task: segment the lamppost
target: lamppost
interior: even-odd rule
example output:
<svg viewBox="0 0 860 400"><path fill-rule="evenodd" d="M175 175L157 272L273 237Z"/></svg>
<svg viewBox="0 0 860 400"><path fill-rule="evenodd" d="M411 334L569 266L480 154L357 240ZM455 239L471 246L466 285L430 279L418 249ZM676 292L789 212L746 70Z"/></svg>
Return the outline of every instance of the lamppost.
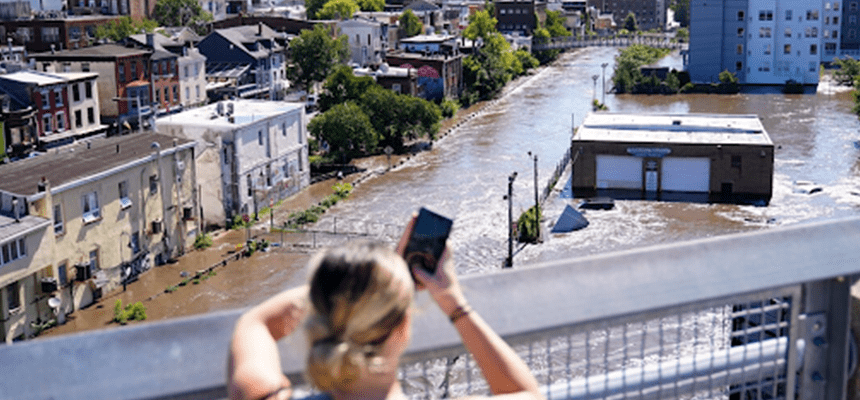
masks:
<svg viewBox="0 0 860 400"><path fill-rule="evenodd" d="M540 240L540 213L539 208L538 185L538 157L536 153L534 154L529 150L528 155L533 158L534 164L534 183L535 205L535 221L536 235L535 240L536 242Z"/></svg>
<svg viewBox="0 0 860 400"><path fill-rule="evenodd" d="M513 183L517 176L517 172L515 170L509 177L508 190L508 194L503 198L508 200L508 204L509 208L508 213L508 256L505 262L504 268L512 268L513 239L513 227L512 204L512 187Z"/></svg>
<svg viewBox="0 0 860 400"><path fill-rule="evenodd" d="M608 65L609 64L605 62L601 64L602 71L602 99L601 103L605 105L605 96L606 92L605 87L605 70Z"/></svg>
<svg viewBox="0 0 860 400"><path fill-rule="evenodd" d="M595 74L592 77L594 85L593 86L593 102L596 101L596 83L597 79L601 76Z"/></svg>

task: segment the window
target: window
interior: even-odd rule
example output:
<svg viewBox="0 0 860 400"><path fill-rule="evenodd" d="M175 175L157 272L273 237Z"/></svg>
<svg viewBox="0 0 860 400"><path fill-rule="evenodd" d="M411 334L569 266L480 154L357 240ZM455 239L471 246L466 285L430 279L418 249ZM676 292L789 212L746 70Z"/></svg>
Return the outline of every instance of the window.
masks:
<svg viewBox="0 0 860 400"><path fill-rule="evenodd" d="M186 87L185 90L185 99L186 101L190 100L191 96L190 95L190 87Z"/></svg>
<svg viewBox="0 0 860 400"><path fill-rule="evenodd" d="M263 136L262 131L258 131L258 144L262 146L263 144Z"/></svg>
<svg viewBox="0 0 860 400"><path fill-rule="evenodd" d="M41 27L41 36L42 42L59 42L59 27Z"/></svg>
<svg viewBox="0 0 860 400"><path fill-rule="evenodd" d="M55 107L62 107L64 102L62 89L55 89L54 92Z"/></svg>
<svg viewBox="0 0 860 400"><path fill-rule="evenodd" d="M791 44L785 44L784 47L784 54L790 54L791 52Z"/></svg>
<svg viewBox="0 0 860 400"><path fill-rule="evenodd" d="M830 10L831 8L831 4L830 2L826 2L825 5L825 10Z"/></svg>
<svg viewBox="0 0 860 400"><path fill-rule="evenodd" d="M81 63L81 68L82 72L90 72L90 64L88 63Z"/></svg>
<svg viewBox="0 0 860 400"><path fill-rule="evenodd" d="M731 167L734 168L741 168L741 156L736 155L732 155L734 156L731 156Z"/></svg>
<svg viewBox="0 0 860 400"><path fill-rule="evenodd" d="M252 179L250 174L247 174L246 176L247 194L249 197L252 196L253 190L253 184Z"/></svg>
<svg viewBox="0 0 860 400"><path fill-rule="evenodd" d="M58 282L60 287L65 287L68 283L67 271L68 271L67 261L65 259L59 263L57 268L58 272Z"/></svg>
<svg viewBox="0 0 860 400"><path fill-rule="evenodd" d="M808 38L817 38L818 34L818 29L815 27L807 27L805 31L805 36Z"/></svg>
<svg viewBox="0 0 860 400"><path fill-rule="evenodd" d="M857 17L853 15L849 16L849 24L854 25L858 24L857 23Z"/></svg>
<svg viewBox="0 0 860 400"><path fill-rule="evenodd" d="M58 112L56 115L56 129L58 132L62 132L66 129L65 126L65 117L63 112Z"/></svg>
<svg viewBox="0 0 860 400"><path fill-rule="evenodd" d="M77 128L81 128L83 124L82 111L80 110L76 110L75 113L75 127Z"/></svg>
<svg viewBox="0 0 860 400"><path fill-rule="evenodd" d="M815 72L817 69L817 62L813 61L811 63L810 61L808 66L809 68L809 72Z"/></svg>
<svg viewBox="0 0 860 400"><path fill-rule="evenodd" d="M125 81L125 67L124 63L119 63L118 66L118 79L120 83L124 83Z"/></svg>
<svg viewBox="0 0 860 400"><path fill-rule="evenodd" d="M170 94L169 87L164 87L164 101L169 104L171 100L170 99Z"/></svg>
<svg viewBox="0 0 860 400"><path fill-rule="evenodd" d="M772 48L770 43L766 44L765 45L764 54L766 55L770 55L772 51Z"/></svg>
<svg viewBox="0 0 860 400"><path fill-rule="evenodd" d="M825 38L829 38L830 36L830 31L825 29L822 33L823 33L823 37Z"/></svg>
<svg viewBox="0 0 860 400"><path fill-rule="evenodd" d="M838 25L839 23L839 18L838 16L834 16L832 20L834 25Z"/></svg>
<svg viewBox="0 0 860 400"><path fill-rule="evenodd" d="M90 81L91 82L86 82L85 87L85 97L88 99L92 99L93 94L92 89L92 84L94 84Z"/></svg>
<svg viewBox="0 0 860 400"><path fill-rule="evenodd" d="M792 10L786 10L785 13L785 19L786 21L790 21L792 20L793 16Z"/></svg>
<svg viewBox="0 0 860 400"><path fill-rule="evenodd" d="M118 192L121 208L123 210L131 207L132 203L131 199L129 198L128 189L128 185L127 181L123 181L118 183Z"/></svg>
<svg viewBox="0 0 860 400"><path fill-rule="evenodd" d="M838 30L833 30L832 33L831 37L835 39L838 38Z"/></svg>
<svg viewBox="0 0 860 400"><path fill-rule="evenodd" d="M773 19L773 11L771 10L760 10L759 13L759 21L772 21Z"/></svg>
<svg viewBox="0 0 860 400"><path fill-rule="evenodd" d="M743 29L742 27L737 29L737 35L739 38L743 38L744 34L744 27Z"/></svg>
<svg viewBox="0 0 860 400"><path fill-rule="evenodd" d="M81 197L83 221L86 224L96 221L100 218L100 210L98 202L97 192L93 191L85 194Z"/></svg>
<svg viewBox="0 0 860 400"><path fill-rule="evenodd" d="M62 212L62 208L60 204L54 204L53 216L54 222L54 232L59 235L64 233L64 222Z"/></svg>
<svg viewBox="0 0 860 400"><path fill-rule="evenodd" d="M78 102L81 100L79 84L76 83L71 86L72 87L73 97L73 101Z"/></svg>
<svg viewBox="0 0 860 400"><path fill-rule="evenodd" d="M184 78L188 78L189 76L189 66L187 65L185 65L183 69L184 74Z"/></svg>
<svg viewBox="0 0 860 400"><path fill-rule="evenodd" d="M298 169L299 171L303 171L303 164L304 166L302 153L300 150L298 153Z"/></svg>
<svg viewBox="0 0 860 400"><path fill-rule="evenodd" d="M19 282L16 281L6 286L7 310L11 312L19 310L21 306L20 293L20 287Z"/></svg>
<svg viewBox="0 0 860 400"><path fill-rule="evenodd" d="M792 35L792 31L790 27L788 28L786 28L785 31L784 36L787 38L791 38Z"/></svg>
<svg viewBox="0 0 860 400"><path fill-rule="evenodd" d="M743 69L742 64L743 63L739 61L737 62L736 63L736 71L741 71Z"/></svg>
<svg viewBox="0 0 860 400"><path fill-rule="evenodd" d="M155 91L154 89L155 98L155 102L157 103L161 103L160 96L161 91L157 89Z"/></svg>
<svg viewBox="0 0 860 400"><path fill-rule="evenodd" d="M53 116L50 114L44 114L43 117L43 130L45 134L52 132L53 128L52 124Z"/></svg>
<svg viewBox="0 0 860 400"><path fill-rule="evenodd" d="M175 85L174 85L172 89L173 93L173 101L174 103L178 102L179 98L179 87Z"/></svg>
<svg viewBox="0 0 860 400"><path fill-rule="evenodd" d="M93 107L89 107L87 110L87 115L88 123L90 124L94 124L95 122L94 113L94 109Z"/></svg>
<svg viewBox="0 0 860 400"><path fill-rule="evenodd" d="M816 21L819 17L819 11L817 10L807 10L806 16L806 20Z"/></svg>
<svg viewBox="0 0 860 400"><path fill-rule="evenodd" d="M135 232L131 234L130 241L129 245L131 249L133 254L136 254L140 252L140 247L139 232Z"/></svg>
<svg viewBox="0 0 860 400"><path fill-rule="evenodd" d="M858 9L858 3L856 2L851 2L849 6L849 10L852 11L857 11Z"/></svg>
<svg viewBox="0 0 860 400"><path fill-rule="evenodd" d="M199 76L199 63L195 63L194 66L194 74L195 76ZM199 94L198 95L199 97Z"/></svg>
<svg viewBox="0 0 860 400"><path fill-rule="evenodd" d="M281 126L282 136L286 137L287 136L287 132L286 123L282 123Z"/></svg>
<svg viewBox="0 0 860 400"><path fill-rule="evenodd" d="M762 38L770 38L771 36L772 28L768 27L762 27L760 28L759 37Z"/></svg>
<svg viewBox="0 0 860 400"><path fill-rule="evenodd" d="M745 16L745 12L742 10L741 10L737 12L737 20L740 21L744 21Z"/></svg>
<svg viewBox="0 0 860 400"><path fill-rule="evenodd" d="M50 107L50 92L48 91L44 91L40 92L41 96L43 109L49 109Z"/></svg>
<svg viewBox="0 0 860 400"><path fill-rule="evenodd" d="M92 250L89 254L90 263L89 264L90 274L91 276L96 272L99 270L99 263L98 250Z"/></svg>
<svg viewBox="0 0 860 400"><path fill-rule="evenodd" d="M196 91L196 98L198 98L199 99L201 95L200 94L200 86L198 85L195 87Z"/></svg>
<svg viewBox="0 0 860 400"><path fill-rule="evenodd" d="M840 7L840 1L837 1L833 3L833 9L834 11L838 11Z"/></svg>
<svg viewBox="0 0 860 400"><path fill-rule="evenodd" d="M130 61L130 79L133 80L137 79L138 75L137 74L137 63L136 61L132 61L131 63Z"/></svg>
<svg viewBox="0 0 860 400"><path fill-rule="evenodd" d="M152 196L158 192L158 183L157 185L158 180L158 176L156 175L151 175L149 178L149 191Z"/></svg>
<svg viewBox="0 0 860 400"><path fill-rule="evenodd" d="M817 45L815 44L811 44L810 47L810 55L817 55Z"/></svg>
<svg viewBox="0 0 860 400"><path fill-rule="evenodd" d="M736 53L739 54L743 54L743 44L738 44L736 48Z"/></svg>

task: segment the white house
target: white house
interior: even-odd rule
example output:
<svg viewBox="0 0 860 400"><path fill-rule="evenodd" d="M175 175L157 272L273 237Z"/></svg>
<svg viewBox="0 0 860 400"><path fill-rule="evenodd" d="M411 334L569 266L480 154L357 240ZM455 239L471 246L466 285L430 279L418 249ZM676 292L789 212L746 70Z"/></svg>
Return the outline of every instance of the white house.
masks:
<svg viewBox="0 0 860 400"><path fill-rule="evenodd" d="M357 17L337 22L337 27L343 35L347 36L351 55L350 62L358 66L363 67L370 65L378 65L382 63L385 54L388 49L387 30L387 26L381 22Z"/></svg>
<svg viewBox="0 0 860 400"><path fill-rule="evenodd" d="M223 226L237 216L254 214L270 203L294 194L309 184L310 176L308 163L307 120L303 103L294 103L253 100L223 101L158 119L155 124L157 132L179 138L185 138L197 141L197 178L201 188L202 221L208 226Z"/></svg>

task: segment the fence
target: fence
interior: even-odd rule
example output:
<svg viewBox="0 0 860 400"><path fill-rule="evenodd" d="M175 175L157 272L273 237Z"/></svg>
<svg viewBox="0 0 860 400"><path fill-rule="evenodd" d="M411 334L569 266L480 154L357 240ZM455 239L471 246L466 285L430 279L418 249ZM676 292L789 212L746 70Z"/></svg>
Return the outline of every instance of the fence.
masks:
<svg viewBox="0 0 860 400"><path fill-rule="evenodd" d="M540 202L543 203L548 198L556 184L558 180L564 171L570 161L571 155L570 147L568 148L562 158L558 163L555 168L552 174L548 180L546 185L543 190L540 198Z"/></svg>
<svg viewBox="0 0 860 400"><path fill-rule="evenodd" d="M850 285L860 276L860 218L748 233L554 262L461 279L473 308L522 355L541 382L547 398L586 399L846 399L846 382L858 355L849 338ZM231 311L63 337L41 339L0 347L4 379L0 381L0 399L107 398L115 399L216 398L225 396L226 351L231 329L240 311ZM415 399L486 393L486 388L446 317L429 305L428 297L419 294L412 340L400 368L404 390ZM300 384L305 345L303 335L294 335L278 343L285 372Z"/></svg>
<svg viewBox="0 0 860 400"><path fill-rule="evenodd" d="M597 37L586 39L579 39L574 36L567 37L557 37L534 41L532 48L536 51L554 49L580 48L583 47L625 47L637 44L660 48L679 49L688 49L688 44L676 42L664 37L634 36L602 37Z"/></svg>

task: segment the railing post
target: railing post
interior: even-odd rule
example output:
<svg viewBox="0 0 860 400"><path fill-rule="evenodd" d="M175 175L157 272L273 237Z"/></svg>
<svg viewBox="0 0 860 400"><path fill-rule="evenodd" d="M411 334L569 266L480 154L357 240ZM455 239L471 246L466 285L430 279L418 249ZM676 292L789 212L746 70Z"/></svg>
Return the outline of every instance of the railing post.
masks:
<svg viewBox="0 0 860 400"><path fill-rule="evenodd" d="M804 284L804 314L801 318L801 326L798 339L804 340L805 344L802 373L799 377L799 398L803 400L822 399L845 400L848 377L848 366L850 331L850 310L851 306L850 279L841 277L834 279Z"/></svg>

